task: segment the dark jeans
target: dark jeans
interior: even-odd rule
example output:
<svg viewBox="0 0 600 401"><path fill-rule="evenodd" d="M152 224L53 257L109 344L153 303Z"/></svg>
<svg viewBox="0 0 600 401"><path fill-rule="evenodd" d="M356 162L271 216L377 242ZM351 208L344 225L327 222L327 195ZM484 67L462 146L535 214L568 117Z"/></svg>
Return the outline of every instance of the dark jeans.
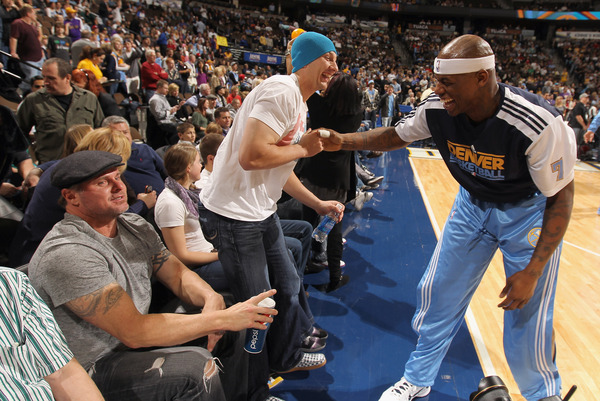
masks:
<svg viewBox="0 0 600 401"><path fill-rule="evenodd" d="M199 203L199 219L204 235L219 252L219 257L236 301L243 301L264 291L273 288L277 289L277 293L274 297L279 314L275 318L267 336L267 347L259 354L252 356L258 358L268 358L268 366L274 371L286 371L295 366L302 358L301 343L306 334L311 330L313 324L300 305L302 283L295 266L288 253L278 216L274 213L263 221L249 222L230 219L213 213Z"/></svg>

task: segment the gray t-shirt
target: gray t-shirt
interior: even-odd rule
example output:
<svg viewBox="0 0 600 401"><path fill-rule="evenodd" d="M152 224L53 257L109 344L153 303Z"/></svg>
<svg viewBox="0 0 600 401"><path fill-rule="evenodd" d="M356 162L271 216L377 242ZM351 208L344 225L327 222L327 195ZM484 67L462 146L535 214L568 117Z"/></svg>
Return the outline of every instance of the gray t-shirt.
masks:
<svg viewBox="0 0 600 401"><path fill-rule="evenodd" d="M118 235L114 238L108 238L95 231L82 219L67 213L62 221L56 224L40 244L29 265L29 274L32 284L52 311L67 340L69 346L77 359L87 371L95 361L110 351L123 347L119 340L101 329L86 322L70 311L64 304L70 301L89 294L115 281L129 294L140 313L144 314L148 313L151 297L152 256L166 249L151 225L138 215L126 213L118 217Z"/></svg>

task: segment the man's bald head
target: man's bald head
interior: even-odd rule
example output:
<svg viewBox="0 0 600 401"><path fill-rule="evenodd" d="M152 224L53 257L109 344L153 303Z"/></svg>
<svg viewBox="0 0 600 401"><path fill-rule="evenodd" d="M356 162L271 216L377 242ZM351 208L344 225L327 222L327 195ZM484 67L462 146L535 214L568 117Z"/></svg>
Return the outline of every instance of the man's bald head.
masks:
<svg viewBox="0 0 600 401"><path fill-rule="evenodd" d="M488 42L476 35L463 35L456 38L447 44L440 52L437 57L441 59L466 58L476 58L489 56L494 54Z"/></svg>

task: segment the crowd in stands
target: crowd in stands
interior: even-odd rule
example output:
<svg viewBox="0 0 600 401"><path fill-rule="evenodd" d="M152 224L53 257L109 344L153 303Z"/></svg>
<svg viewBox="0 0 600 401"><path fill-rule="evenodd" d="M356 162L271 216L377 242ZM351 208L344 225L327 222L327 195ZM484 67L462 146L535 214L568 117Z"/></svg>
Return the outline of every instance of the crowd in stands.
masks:
<svg viewBox="0 0 600 401"><path fill-rule="evenodd" d="M68 309L90 305L61 304L60 283L41 276L39 264L46 263L62 275L66 259L77 255L74 247L63 253L44 245L41 253L35 252L56 223L72 238L87 243L99 236L73 217L63 219L65 211L103 231L102 222L76 211L80 203L109 211L110 207L79 198L77 185L89 185L93 175L107 172L106 182L119 197L120 208L134 216L109 218L110 227L123 226L130 232L116 245L103 242L103 255L114 252L136 260L135 274L155 275L184 302L182 307L202 307L229 322L220 327L151 338L127 325L136 335L125 334L116 323L125 316L158 332L160 324L146 321L150 309L149 289L136 279L130 282L124 260L111 261L111 268L119 272L120 286L137 286L122 314L102 318L82 317L76 324L103 338L107 348L116 340L132 347L166 347L195 340L210 332L207 348L211 351L222 330L238 331L253 326L239 305L226 308L223 297L206 288L206 282L219 292L229 290L217 254L200 230L197 213L198 190L209 178L217 148L232 126L237 113L249 93L271 75L286 73L283 65L250 63L236 57L233 52L252 51L282 56L287 49L291 31L300 25L307 30L317 30L331 39L337 48L339 70L353 76L361 102L356 123L360 130L393 125L431 93L435 80L430 66L442 46L453 36L424 29L404 31L394 24L365 25L357 18L336 18L331 24L321 25L313 14L300 24L270 9L267 13L204 5L198 2L188 11L124 0L110 2L33 0L35 8L18 0L3 0L0 9L2 22L1 49L7 53L0 57L3 83L18 87L14 100L19 104L14 125L3 115L4 130L21 131L31 140L30 154L22 151L13 154L14 171L4 180L0 194L24 214L9 247L12 267L33 263L36 286L44 282L42 298L59 311L59 324L67 319ZM598 108L599 45L594 41L561 40L554 43L560 57L549 54L543 42L526 38L488 36L495 53L499 80L545 96L577 130L579 146ZM340 201L351 200L359 212L383 178L370 173L363 161L380 153L343 154L353 174ZM311 223L288 221L284 228L286 243L301 278L310 263L306 241L318 217L311 215ZM195 380L213 382L217 399L231 399L231 376L218 384L215 363L207 351L203 353ZM349 280L343 274L341 223L332 237L328 263L336 264L326 291L334 291ZM245 356L227 354L227 346L241 350L238 337L232 335L214 355L223 355L229 372L240 372L252 366ZM314 325L302 344L304 353L322 350L328 334ZM113 288L101 271L93 289L109 304ZM243 395L256 393L265 397L264 383L248 382ZM86 159L84 151L95 164L89 175L74 177L74 167L84 170ZM265 312L253 298L241 301L252 315ZM96 349L83 352L89 359L80 362L86 370L101 353ZM178 279L189 278L185 265L195 273L190 286L178 287ZM404 47L412 65L401 63L396 46ZM87 343L67 332L69 343L85 348ZM141 110L146 114L145 136L139 134ZM269 367L259 366L256 381L264 380ZM130 249L133 244L145 250L144 261ZM446 6L463 7L463 1L445 1ZM142 244L130 233L143 233L146 237ZM65 247L56 232L52 240ZM105 383L103 377L93 376L95 383ZM186 363L193 358L183 355L179 361ZM192 323L191 316L175 323ZM90 330L82 320L97 326ZM24 79L15 80L10 73L15 73ZM581 159L590 155L582 150ZM191 391L202 391L197 384ZM452 25L448 20L437 25ZM116 358L130 358L120 353Z"/></svg>

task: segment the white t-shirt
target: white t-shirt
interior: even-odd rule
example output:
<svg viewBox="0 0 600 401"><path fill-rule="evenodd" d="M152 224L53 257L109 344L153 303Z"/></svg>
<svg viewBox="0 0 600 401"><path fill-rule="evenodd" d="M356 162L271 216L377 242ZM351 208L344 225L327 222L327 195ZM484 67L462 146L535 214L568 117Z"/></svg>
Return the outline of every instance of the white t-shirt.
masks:
<svg viewBox="0 0 600 401"><path fill-rule="evenodd" d="M270 169L246 171L239 164L239 150L246 123L249 118L255 118L266 124L280 136L279 147L297 143L306 130L307 107L301 95L296 74L291 75L279 75L268 78L247 96L237 114L232 127L220 146L214 161L212 176L208 185L201 190L200 199L206 208L225 217L243 221L262 221L274 213L277 208L276 202L281 197L282 189L293 170L296 160Z"/></svg>
<svg viewBox="0 0 600 401"><path fill-rule="evenodd" d="M186 246L189 251L200 252L211 252L213 247L205 238L202 232L198 219L189 213L183 202L172 190L165 188L158 197L155 207L155 220L159 228L184 226Z"/></svg>
<svg viewBox="0 0 600 401"><path fill-rule="evenodd" d="M200 178L199 180L194 183L194 184L198 189L202 189L207 186L211 176L211 172L204 168L201 173Z"/></svg>

